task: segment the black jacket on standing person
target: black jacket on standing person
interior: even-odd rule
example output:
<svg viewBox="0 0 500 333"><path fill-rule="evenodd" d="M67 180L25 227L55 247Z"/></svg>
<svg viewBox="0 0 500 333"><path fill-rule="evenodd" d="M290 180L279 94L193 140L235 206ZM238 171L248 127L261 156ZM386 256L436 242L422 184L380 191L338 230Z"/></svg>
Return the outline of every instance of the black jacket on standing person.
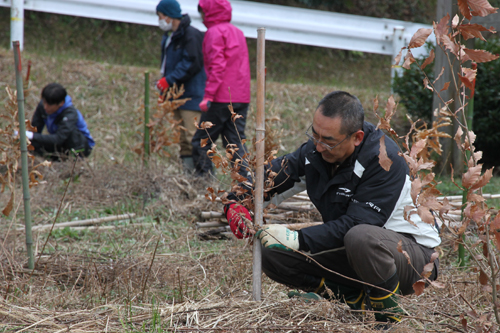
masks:
<svg viewBox="0 0 500 333"><path fill-rule="evenodd" d="M55 117L54 124L58 128L53 134L41 134L44 128L48 117L41 101L37 107L33 116L31 124L37 128L37 132L33 133L33 137L31 141L36 153L40 154L51 153L67 153L73 149L77 152L81 152L84 156L88 156L92 150L89 143L89 139L80 131L77 125L79 118L77 109L72 105L65 108Z"/></svg>
<svg viewBox="0 0 500 333"><path fill-rule="evenodd" d="M199 104L203 97L205 87L206 75L203 65L202 43L204 34L197 29L191 26L191 20L188 14L184 14L176 31L172 32L166 32L163 37L161 44L161 58L162 64L161 70L170 87L175 83L179 88L183 83L185 91L181 98L191 98L182 107L182 109L196 111L200 111ZM169 34L171 38L169 42Z"/></svg>

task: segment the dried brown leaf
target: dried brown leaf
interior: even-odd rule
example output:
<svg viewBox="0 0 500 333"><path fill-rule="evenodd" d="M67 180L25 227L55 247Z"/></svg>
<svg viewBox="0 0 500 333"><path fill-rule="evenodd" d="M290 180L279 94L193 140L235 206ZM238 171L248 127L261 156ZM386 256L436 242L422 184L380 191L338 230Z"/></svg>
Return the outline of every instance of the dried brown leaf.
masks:
<svg viewBox="0 0 500 333"><path fill-rule="evenodd" d="M416 158L419 153L425 148L427 141L426 139L422 139L420 140L419 140L415 143L412 146L410 152L410 157Z"/></svg>
<svg viewBox="0 0 500 333"><path fill-rule="evenodd" d="M397 249L399 253L403 253L402 245L402 241L400 240L397 245Z"/></svg>
<svg viewBox="0 0 500 333"><path fill-rule="evenodd" d="M422 221L431 225L434 225L434 217L428 207L425 207L421 205L417 208L417 212L420 217L422 220Z"/></svg>
<svg viewBox="0 0 500 333"><path fill-rule="evenodd" d="M458 0L458 5L460 12L463 16L469 20L471 20L472 16L470 12L469 7L468 0Z"/></svg>
<svg viewBox="0 0 500 333"><path fill-rule="evenodd" d="M463 133L463 131L461 127L458 127L457 131L454 137L454 139L458 146L460 147L462 146L462 142L461 140Z"/></svg>
<svg viewBox="0 0 500 333"><path fill-rule="evenodd" d="M458 56L459 52L461 48L459 44L454 40L452 40L449 36L445 35L446 36L442 36L442 39L444 47L456 56Z"/></svg>
<svg viewBox="0 0 500 333"><path fill-rule="evenodd" d="M450 84L450 81L449 81L445 83L443 87L440 91L444 91L447 90Z"/></svg>
<svg viewBox="0 0 500 333"><path fill-rule="evenodd" d="M401 60L402 54L403 49L406 49L406 47L403 47L399 52L397 56L394 59L394 63L393 67L395 67L399 66Z"/></svg>
<svg viewBox="0 0 500 333"><path fill-rule="evenodd" d="M457 14L453 17L452 22L452 28L455 29L456 29L458 25L460 20L458 15Z"/></svg>
<svg viewBox="0 0 500 333"><path fill-rule="evenodd" d="M434 263L431 262L424 265L423 271L421 275L423 277L428 279L431 275L434 268Z"/></svg>
<svg viewBox="0 0 500 333"><path fill-rule="evenodd" d="M414 179L411 184L411 196L413 201L415 205L417 204L417 200L418 196L420 193L423 185L422 184L420 177L418 177Z"/></svg>
<svg viewBox="0 0 500 333"><path fill-rule="evenodd" d="M480 272L479 277L479 281L481 285L487 285L489 281L489 279L486 273L481 269Z"/></svg>
<svg viewBox="0 0 500 333"><path fill-rule="evenodd" d="M432 29L428 28L419 28L412 37L408 46L408 49L419 47L423 45L432 32Z"/></svg>
<svg viewBox="0 0 500 333"><path fill-rule="evenodd" d="M471 10L471 14L474 16L479 16L484 17L490 14L496 13L497 9L492 7L490 3L486 0L468 0L468 4L469 4Z"/></svg>
<svg viewBox="0 0 500 333"><path fill-rule="evenodd" d="M204 138L206 139L201 139L200 141L200 145L201 147L205 147L206 146L209 139L210 138Z"/></svg>
<svg viewBox="0 0 500 333"><path fill-rule="evenodd" d="M424 292L425 288L425 281L423 280L419 280L413 284L413 288L415 292L415 295L418 296L422 294Z"/></svg>
<svg viewBox="0 0 500 333"><path fill-rule="evenodd" d="M380 139L379 158L379 163L382 168L386 171L389 171L393 162L388 156L387 153L385 143L385 135L383 135Z"/></svg>
<svg viewBox="0 0 500 333"><path fill-rule="evenodd" d="M458 29L466 41L467 40L473 38L478 38L484 41L486 41L481 32L484 31L488 31L494 33L495 31L493 27L489 29L479 24L463 24L458 27Z"/></svg>
<svg viewBox="0 0 500 333"><path fill-rule="evenodd" d="M403 65L401 66L404 68L409 70L412 63L414 63L416 61L411 52L409 51L408 51L405 57L405 60Z"/></svg>
<svg viewBox="0 0 500 333"><path fill-rule="evenodd" d="M448 14L442 18L439 22L440 23L433 23L434 32L436 37L436 41L438 45L442 45L443 43L443 36L447 36L449 28L448 23L449 25L450 15Z"/></svg>
<svg viewBox="0 0 500 333"><path fill-rule="evenodd" d="M477 63L485 62L489 62L497 59L500 57L497 55L495 55L490 52L483 50L464 49L464 52L468 55L471 60Z"/></svg>
<svg viewBox="0 0 500 333"><path fill-rule="evenodd" d="M423 70L426 67L433 62L435 58L435 54L434 49L431 49L429 56L427 57L423 63L420 68Z"/></svg>
<svg viewBox="0 0 500 333"><path fill-rule="evenodd" d="M470 190L474 190L473 191L483 187L489 182L492 177L493 168L489 168L491 169L487 169L483 175L480 178L470 189Z"/></svg>
<svg viewBox="0 0 500 333"><path fill-rule="evenodd" d="M467 189L471 187L478 181L481 173L482 165L478 165L468 169L466 173L462 175L462 186Z"/></svg>
<svg viewBox="0 0 500 333"><path fill-rule="evenodd" d="M14 200L14 194L15 193L11 192L11 195L9 200L7 204L4 208L2 212L5 216L9 216L9 215L13 208Z"/></svg>
<svg viewBox="0 0 500 333"><path fill-rule="evenodd" d="M440 72L437 77L433 82L434 85L440 78L443 74L445 70L445 67L443 66Z"/></svg>

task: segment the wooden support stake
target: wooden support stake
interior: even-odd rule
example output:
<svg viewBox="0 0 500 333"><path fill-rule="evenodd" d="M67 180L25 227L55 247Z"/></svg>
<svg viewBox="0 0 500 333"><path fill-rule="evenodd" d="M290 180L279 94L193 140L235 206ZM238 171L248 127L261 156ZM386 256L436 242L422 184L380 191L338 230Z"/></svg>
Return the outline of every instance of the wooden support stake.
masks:
<svg viewBox="0 0 500 333"><path fill-rule="evenodd" d="M265 140L265 28L257 28L258 35L257 40L257 69L256 120L256 141L255 146L256 150L255 191L254 203L255 211L255 225L260 227L263 223L264 166ZM261 246L260 241L253 241L253 283L252 294L255 301L261 301L261 277L262 273L261 260Z"/></svg>
<svg viewBox="0 0 500 333"><path fill-rule="evenodd" d="M61 228L75 226L80 226L89 225L108 222L111 221L129 219L135 217L135 213L126 214L110 216L98 218L83 220L67 222L58 223L54 224L54 228ZM50 229L52 226L52 224L43 225L35 226L31 230L37 230Z"/></svg>

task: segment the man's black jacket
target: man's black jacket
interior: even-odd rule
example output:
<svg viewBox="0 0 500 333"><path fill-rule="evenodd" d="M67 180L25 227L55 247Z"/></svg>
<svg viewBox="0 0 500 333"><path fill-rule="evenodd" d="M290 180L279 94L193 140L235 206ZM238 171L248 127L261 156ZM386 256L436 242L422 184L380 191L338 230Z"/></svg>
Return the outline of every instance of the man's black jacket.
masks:
<svg viewBox="0 0 500 333"><path fill-rule="evenodd" d="M376 130L374 125L365 121L363 129L365 134L362 142L350 157L340 165L334 175L330 177L332 165L324 161L311 140L307 142L294 152L273 160L271 169L278 174L274 180L274 189L270 191L267 200L274 195L273 203L277 203L306 189L311 200L322 216L324 224L302 229L299 233L301 250L315 253L344 246L344 235L353 227L359 224L370 224L386 228L398 232L412 235L419 244L432 248L440 244L439 234L435 227L423 222L417 214L412 215L411 220L417 225L414 226L403 218L405 205L413 205L410 194L411 186L408 167L403 157L399 156L399 149L395 142L386 136L385 143L388 157L394 162L388 172L379 165L380 139L384 133L380 130Z"/></svg>

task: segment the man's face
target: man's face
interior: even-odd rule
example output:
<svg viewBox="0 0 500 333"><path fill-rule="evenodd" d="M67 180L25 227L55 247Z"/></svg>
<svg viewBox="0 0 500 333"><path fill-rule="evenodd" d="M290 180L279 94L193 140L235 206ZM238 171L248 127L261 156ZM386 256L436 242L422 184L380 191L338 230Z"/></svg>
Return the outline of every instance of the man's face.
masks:
<svg viewBox="0 0 500 333"><path fill-rule="evenodd" d="M343 163L354 151L356 146L357 146L361 143L364 136L364 132L360 130L355 133L343 133L342 128L342 122L340 117L331 118L323 115L320 109L317 109L314 114L312 126L310 130L316 146L316 150L320 153L325 161L329 163ZM324 146L321 142L329 146L335 148L331 149Z"/></svg>
<svg viewBox="0 0 500 333"><path fill-rule="evenodd" d="M58 104L48 104L45 99L42 99L43 105L44 108L47 114L50 115L56 112L60 107L64 105L64 102L62 102Z"/></svg>

